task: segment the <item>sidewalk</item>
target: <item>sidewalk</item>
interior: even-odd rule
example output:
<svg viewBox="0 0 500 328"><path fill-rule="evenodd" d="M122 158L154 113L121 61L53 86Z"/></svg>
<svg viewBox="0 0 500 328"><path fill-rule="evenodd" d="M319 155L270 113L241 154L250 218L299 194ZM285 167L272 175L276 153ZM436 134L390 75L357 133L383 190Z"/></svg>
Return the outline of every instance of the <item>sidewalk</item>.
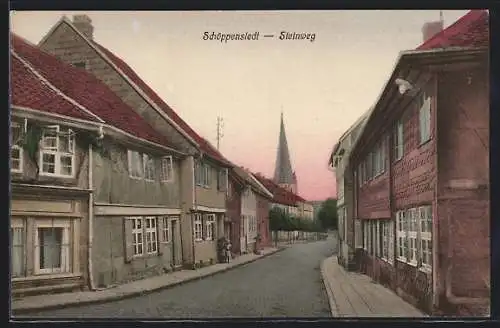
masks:
<svg viewBox="0 0 500 328"><path fill-rule="evenodd" d="M117 286L112 288L96 291L89 291L32 296L19 299L13 299L11 307L13 314L19 314L41 310L63 308L71 305L75 306L93 303L100 303L118 300L126 298L145 294L191 281L203 278L238 267L275 253L286 248L282 247L276 248L264 248L261 255L250 254L242 255L234 259L229 263L221 263L202 268L195 270L183 270L159 276L135 281Z"/></svg>
<svg viewBox="0 0 500 328"><path fill-rule="evenodd" d="M333 256L324 260L321 267L322 278L326 288L333 318L334 317L425 317L427 316L402 299L389 289L379 284L372 282L371 278L360 273L348 272L341 266L337 262L337 257Z"/></svg>

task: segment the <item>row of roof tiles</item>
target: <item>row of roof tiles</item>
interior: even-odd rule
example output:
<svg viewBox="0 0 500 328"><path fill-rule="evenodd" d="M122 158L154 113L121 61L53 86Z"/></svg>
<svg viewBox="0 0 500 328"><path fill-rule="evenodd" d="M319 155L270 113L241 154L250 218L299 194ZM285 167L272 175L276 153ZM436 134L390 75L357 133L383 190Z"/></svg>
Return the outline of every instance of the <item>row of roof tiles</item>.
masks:
<svg viewBox="0 0 500 328"><path fill-rule="evenodd" d="M135 136L170 148L170 142L160 134L106 85L95 76L83 69L67 64L11 32L11 101L12 105L89 121L96 123L107 123ZM132 80L177 124L196 141L207 155L237 168L207 141L195 132L122 60L100 45L96 44ZM282 188L269 179L250 172L273 196L273 202L296 206L296 202L305 200L301 197ZM261 187L254 183L256 189L262 191Z"/></svg>

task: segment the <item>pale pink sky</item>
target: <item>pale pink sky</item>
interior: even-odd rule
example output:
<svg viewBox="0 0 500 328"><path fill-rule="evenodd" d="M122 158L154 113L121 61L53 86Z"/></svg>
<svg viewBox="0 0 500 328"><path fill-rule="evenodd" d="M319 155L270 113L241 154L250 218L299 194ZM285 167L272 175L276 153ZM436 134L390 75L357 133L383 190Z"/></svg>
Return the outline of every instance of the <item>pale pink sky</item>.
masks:
<svg viewBox="0 0 500 328"><path fill-rule="evenodd" d="M284 112L286 130L293 166L297 173L299 194L307 199L320 200L335 195L335 180L327 165L328 155L340 135L364 112L373 104L391 71L399 51L414 48L422 42L421 28L424 22L439 19L439 10L406 11L366 10L346 11L299 11L245 12L231 11L209 12L85 12L93 20L95 40L125 60L189 125L215 145L217 115L222 116L224 121L224 136L221 142L221 152L233 162L269 176L273 175L278 138L280 111ZM71 16L80 12L45 12L15 12L11 14L11 27L14 32L34 43L38 42L62 15ZM201 40L204 31L226 32L261 32L260 41L233 41L223 44L219 42ZM275 39L263 39L261 35L283 31L316 33L315 41L282 41ZM444 10L445 27L449 25L468 11L462 10Z"/></svg>

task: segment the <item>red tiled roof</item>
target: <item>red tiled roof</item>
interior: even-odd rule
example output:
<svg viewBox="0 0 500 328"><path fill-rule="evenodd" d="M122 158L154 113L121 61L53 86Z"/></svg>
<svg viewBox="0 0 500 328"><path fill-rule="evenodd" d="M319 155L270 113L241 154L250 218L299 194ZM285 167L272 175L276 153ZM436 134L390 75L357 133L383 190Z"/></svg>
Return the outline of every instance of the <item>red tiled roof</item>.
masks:
<svg viewBox="0 0 500 328"><path fill-rule="evenodd" d="M167 139L155 131L145 120L126 104L111 90L102 82L90 73L82 69L66 64L54 56L27 42L15 34L11 33L12 48L19 56L25 60L41 75L62 92L83 106L88 110L99 117L107 123L133 135L161 145L169 146L170 144ZM63 110L62 107L53 110Z"/></svg>
<svg viewBox="0 0 500 328"><path fill-rule="evenodd" d="M207 155L217 160L227 164L231 163L214 147L205 139L199 135L184 121L177 114L169 105L165 103L159 95L143 81L133 69L124 61L106 48L94 41L90 41L97 47L131 80L156 104L160 107L160 109L194 140Z"/></svg>
<svg viewBox="0 0 500 328"><path fill-rule="evenodd" d="M273 201L280 204L292 206L296 206L296 202L299 201L300 197L276 184L275 182L267 178L266 178L259 174L254 174L255 178L267 189L273 194Z"/></svg>
<svg viewBox="0 0 500 328"><path fill-rule="evenodd" d="M438 33L418 47L417 50L427 50L439 48L456 47L475 47L488 46L489 42L489 16L487 10L471 10L469 12L447 28Z"/></svg>
<svg viewBox="0 0 500 328"><path fill-rule="evenodd" d="M15 57L11 56L11 104L18 106L55 114L92 121L99 122L96 118L90 115L66 99L40 80L22 61Z"/></svg>

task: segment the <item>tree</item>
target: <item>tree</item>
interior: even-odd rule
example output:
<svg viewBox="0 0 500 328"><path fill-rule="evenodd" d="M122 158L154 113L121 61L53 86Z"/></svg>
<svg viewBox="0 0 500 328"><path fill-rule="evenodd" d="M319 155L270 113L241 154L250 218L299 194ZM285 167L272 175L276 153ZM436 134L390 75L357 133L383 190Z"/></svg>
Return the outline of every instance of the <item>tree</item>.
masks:
<svg viewBox="0 0 500 328"><path fill-rule="evenodd" d="M320 209L318 213L318 220L324 229L337 229L338 225L337 206L336 199L330 198L323 202Z"/></svg>

